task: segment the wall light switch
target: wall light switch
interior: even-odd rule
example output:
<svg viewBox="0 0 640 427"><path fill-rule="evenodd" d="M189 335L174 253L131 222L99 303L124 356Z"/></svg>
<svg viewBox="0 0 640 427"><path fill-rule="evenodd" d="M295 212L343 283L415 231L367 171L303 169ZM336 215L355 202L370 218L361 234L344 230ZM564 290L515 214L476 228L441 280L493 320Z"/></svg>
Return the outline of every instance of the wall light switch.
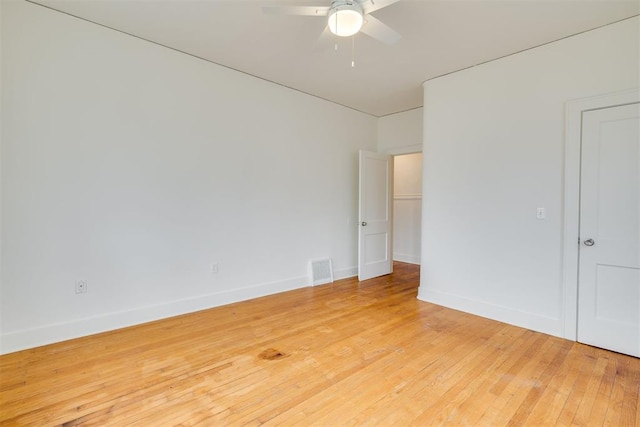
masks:
<svg viewBox="0 0 640 427"><path fill-rule="evenodd" d="M546 213L545 208L537 208L536 218L539 220L544 220L546 216Z"/></svg>

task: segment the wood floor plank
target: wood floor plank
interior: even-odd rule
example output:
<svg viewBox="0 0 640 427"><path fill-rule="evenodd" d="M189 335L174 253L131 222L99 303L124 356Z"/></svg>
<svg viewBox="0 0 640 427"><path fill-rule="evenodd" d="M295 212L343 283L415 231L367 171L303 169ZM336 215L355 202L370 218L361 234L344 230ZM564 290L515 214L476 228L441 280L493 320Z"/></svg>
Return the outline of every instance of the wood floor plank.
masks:
<svg viewBox="0 0 640 427"><path fill-rule="evenodd" d="M604 425L612 427L622 425L622 410L624 402L626 381L629 375L629 366L631 362L629 359L616 357L615 360L615 367L616 373L612 392L605 420Z"/></svg>
<svg viewBox="0 0 640 427"><path fill-rule="evenodd" d="M590 347L416 300L420 266L395 262L394 274L362 282L352 278L321 286L306 288L6 355L0 356L0 425L80 425L115 426L144 425L473 425L589 425L638 426L640 359Z"/></svg>
<svg viewBox="0 0 640 427"><path fill-rule="evenodd" d="M567 353L562 365L550 380L543 394L531 411L526 421L532 425L541 425L545 424L554 425L563 409L574 385L581 373L582 364L580 357L574 349L575 343L571 343L567 341L568 347Z"/></svg>
<svg viewBox="0 0 640 427"><path fill-rule="evenodd" d="M545 352L541 355L552 357L551 361L543 359L537 365L535 369L536 372L531 376L532 386L514 414L509 417L508 426L516 426L523 425L531 413L532 408L536 405L547 388L548 385L566 357L565 347L558 345L557 340L551 339L552 346L549 352ZM557 349L553 354L553 346ZM511 411L504 411L508 413Z"/></svg>
<svg viewBox="0 0 640 427"><path fill-rule="evenodd" d="M629 369L628 374L625 378L625 389L621 412L621 420L620 425L627 425L632 426L640 424L640 416L637 412L640 388L640 370L636 369L631 369L631 363L629 363Z"/></svg>
<svg viewBox="0 0 640 427"><path fill-rule="evenodd" d="M413 362L417 363L413 367L416 373L428 366L431 374L435 377L442 372L448 371L450 366L458 363L463 356L468 356L470 351L475 347L465 339L465 344L456 346L448 357L444 357L436 352L426 352L429 347L438 346L441 340L451 340L460 343L459 337L448 333L459 327L454 322L447 325L435 325L436 335L433 339L429 339L430 333L423 334L415 343L416 348L408 348L401 353L405 360L391 366L392 372L399 370L398 364L410 368ZM332 408L336 405L341 409L343 404L348 406L350 413L355 416L353 408L353 399L363 396L370 400L376 401L371 396L371 392L375 387L375 382L385 377L386 372L376 365L375 370L376 375L367 383L366 393L361 393L358 387L366 377L362 375L351 379L351 384L347 381L337 383L321 393L312 402L306 402L297 409L302 409L292 419L297 422L303 423L310 416L314 418L326 418L327 408ZM408 388L402 391L414 395L419 393L428 385L428 381L413 381L415 389ZM379 409L391 407L376 402L375 406ZM339 397L345 394L352 397L346 400ZM290 415L285 413L281 419L288 419ZM422 354L429 359L415 358ZM432 378L429 382L436 383L438 378ZM407 360L407 355L412 355L411 360Z"/></svg>
<svg viewBox="0 0 640 427"><path fill-rule="evenodd" d="M604 423L608 408L615 378L615 359L610 357L603 357L600 359L606 362L598 387L597 394L593 400L591 410L588 416L589 422L598 425L603 425Z"/></svg>
<svg viewBox="0 0 640 427"><path fill-rule="evenodd" d="M443 384L429 389L429 394L435 392L436 398L431 398L431 403L426 411L419 415L413 422L419 424L423 424L432 420L438 425L445 424L451 422L451 418L458 418L458 405L463 403L471 394L473 381L477 380L479 376L483 376L492 371L492 364L499 356L500 352L499 348L488 349L478 346L466 356L460 360L454 367L447 370L447 374L440 376Z"/></svg>
<svg viewBox="0 0 640 427"><path fill-rule="evenodd" d="M578 409L586 394L588 384L593 375L598 360L593 351L585 346L580 346L576 348L582 353L582 357L579 359L581 362L578 366L580 370L580 375L578 375L570 390L565 390L568 392L568 396L562 409L559 414L556 425L561 426L570 425L574 419Z"/></svg>
<svg viewBox="0 0 640 427"><path fill-rule="evenodd" d="M519 337L512 336L513 338L507 341L507 345L501 348L501 353L496 359L492 367L488 369L484 374L478 377L478 382L475 393L469 396L465 401L460 404L458 410L465 414L465 419L469 425L478 425L489 408L493 408L500 405L496 402L501 398L496 393L496 389L492 387L495 383L497 378L501 378L509 372L512 368L513 364L517 363L518 358L514 356L518 353L522 352L522 346L526 344L528 338L536 335L529 331L522 330L522 335Z"/></svg>
<svg viewBox="0 0 640 427"><path fill-rule="evenodd" d="M399 420L411 420L417 418L420 414L432 411L436 401L431 397L422 401L422 398L440 393L429 386L437 381L437 375L444 370L450 369L445 363L447 359L436 354L437 352L426 351L418 352L410 351L404 354L405 361L402 367L389 374L389 383L384 388L380 399L369 405L356 419L363 423L375 417L384 425L394 424ZM462 356L469 351L468 348L460 348L460 354L449 353L450 359L461 360ZM434 342L435 349L441 345L446 345L444 341ZM495 336L503 336L497 329ZM423 344L423 350L430 348ZM417 357L420 353L424 357ZM458 375L463 374L458 370ZM469 386L467 390L473 388Z"/></svg>
<svg viewBox="0 0 640 427"><path fill-rule="evenodd" d="M511 360L512 366L500 376L496 378L497 382L489 388L490 392L496 395L496 399L487 408L478 424L484 425L506 425L513 416L531 388L539 386L539 382L534 377L539 371L539 358L553 348L549 336L534 334L528 342L528 345L523 352Z"/></svg>
<svg viewBox="0 0 640 427"><path fill-rule="evenodd" d="M588 425L592 420L591 415L598 392L608 364L608 360L604 358L597 358L593 371L589 376L584 395L574 416L572 423L573 425L584 426Z"/></svg>

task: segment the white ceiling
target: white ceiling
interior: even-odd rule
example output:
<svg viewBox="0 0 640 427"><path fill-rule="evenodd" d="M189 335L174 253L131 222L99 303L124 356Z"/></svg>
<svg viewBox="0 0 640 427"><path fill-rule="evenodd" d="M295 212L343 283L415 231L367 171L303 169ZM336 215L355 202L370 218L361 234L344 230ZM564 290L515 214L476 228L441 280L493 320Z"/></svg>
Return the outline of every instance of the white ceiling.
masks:
<svg viewBox="0 0 640 427"><path fill-rule="evenodd" d="M396 45L388 46L359 33L354 40L355 69L351 67L352 39L337 39L339 51L317 49L317 41L327 22L322 17L315 17L262 14L263 5L330 5L330 0L72 0L36 0L40 4L267 80L377 116L382 116L422 106L422 83L426 80L634 16L640 14L640 1L633 0L402 0L372 14L401 34L402 38Z"/></svg>

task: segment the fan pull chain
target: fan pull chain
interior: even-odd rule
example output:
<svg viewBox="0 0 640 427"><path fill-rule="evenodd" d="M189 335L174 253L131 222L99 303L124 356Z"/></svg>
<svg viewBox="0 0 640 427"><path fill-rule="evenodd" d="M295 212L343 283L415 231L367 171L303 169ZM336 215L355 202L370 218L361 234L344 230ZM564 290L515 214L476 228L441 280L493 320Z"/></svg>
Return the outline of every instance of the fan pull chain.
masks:
<svg viewBox="0 0 640 427"><path fill-rule="evenodd" d="M352 38L352 50L351 54L352 58L351 65L352 68L355 68L355 60L354 56L355 48L355 35L353 35Z"/></svg>

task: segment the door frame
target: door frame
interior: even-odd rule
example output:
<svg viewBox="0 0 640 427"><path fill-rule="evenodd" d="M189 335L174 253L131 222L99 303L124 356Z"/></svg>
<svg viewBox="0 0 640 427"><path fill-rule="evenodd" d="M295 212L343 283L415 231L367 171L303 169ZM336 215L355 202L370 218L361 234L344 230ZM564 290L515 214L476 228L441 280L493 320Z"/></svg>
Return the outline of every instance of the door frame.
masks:
<svg viewBox="0 0 640 427"><path fill-rule="evenodd" d="M562 264L563 270L562 318L561 333L564 338L576 341L577 337L578 318L579 252L580 178L581 156L582 118L583 113L587 111L612 107L640 102L640 90L635 89L568 101L565 107L565 151L564 174L564 218L563 259Z"/></svg>

